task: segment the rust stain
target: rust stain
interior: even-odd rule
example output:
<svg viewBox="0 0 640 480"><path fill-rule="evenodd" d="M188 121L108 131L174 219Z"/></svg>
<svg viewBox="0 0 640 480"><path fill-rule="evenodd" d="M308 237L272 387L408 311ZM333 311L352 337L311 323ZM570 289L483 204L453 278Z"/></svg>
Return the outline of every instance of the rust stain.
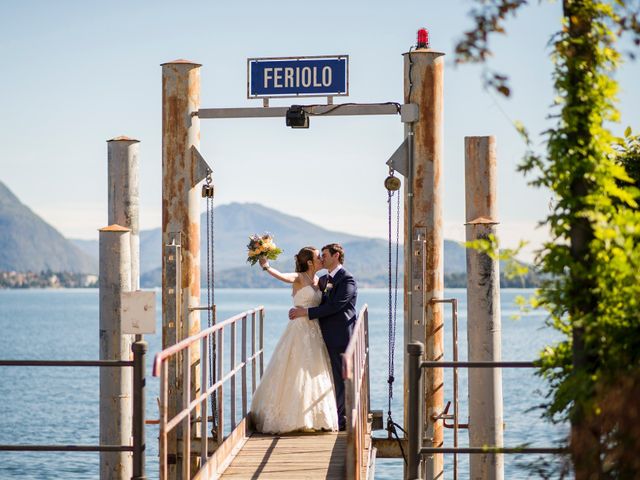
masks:
<svg viewBox="0 0 640 480"><path fill-rule="evenodd" d="M193 222L189 224L189 237L190 241L189 250L193 259L197 258L199 253L199 222ZM194 261L191 267L192 271L192 277L190 280L190 292L192 296L199 297L200 293L200 269L198 264Z"/></svg>
<svg viewBox="0 0 640 480"><path fill-rule="evenodd" d="M414 80L414 90L411 101L419 105L420 120L415 126L414 213L414 226L419 224L427 228L427 240L425 252L426 270L424 280L424 290L434 297L441 296L443 284L443 250L441 182L442 178L442 76L443 62L435 60L430 52L414 56L414 68L419 69ZM427 308L425 335L425 345L428 358L442 358L444 350L444 323L441 308ZM442 368L427 370L425 380L426 408L432 413L438 413L442 410L444 402L444 372ZM440 445L443 441L443 429L441 423L429 420L434 445ZM435 463L439 464L441 455L436 455Z"/></svg>

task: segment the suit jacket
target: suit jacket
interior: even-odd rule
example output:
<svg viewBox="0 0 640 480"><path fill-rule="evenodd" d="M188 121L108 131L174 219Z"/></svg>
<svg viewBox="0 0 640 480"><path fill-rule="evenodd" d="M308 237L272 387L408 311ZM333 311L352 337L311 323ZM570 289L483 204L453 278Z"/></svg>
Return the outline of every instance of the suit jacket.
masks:
<svg viewBox="0 0 640 480"><path fill-rule="evenodd" d="M308 309L309 318L318 320L327 347L333 347L344 350L347 346L357 318L356 308L357 292L357 287L354 277L342 267L336 274L334 278L330 280L328 274L319 279L319 286L323 293L321 303L318 307L313 307Z"/></svg>

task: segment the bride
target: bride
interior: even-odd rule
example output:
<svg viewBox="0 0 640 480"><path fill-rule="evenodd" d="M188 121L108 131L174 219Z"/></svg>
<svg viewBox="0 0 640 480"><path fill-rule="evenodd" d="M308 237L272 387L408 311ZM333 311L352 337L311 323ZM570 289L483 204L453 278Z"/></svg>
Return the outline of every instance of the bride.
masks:
<svg viewBox="0 0 640 480"><path fill-rule="evenodd" d="M257 431L265 433L280 433L317 430L338 431L338 422L336 404L330 362L326 348L317 320L306 317L300 317L288 323L274 350L272 357L254 394L251 406L251 413ZM312 307L320 305L321 295L315 273L323 267L318 250L313 247L303 247L295 257L296 273L282 273L269 266L266 259L260 259L260 266L276 279L292 284L293 306Z"/></svg>

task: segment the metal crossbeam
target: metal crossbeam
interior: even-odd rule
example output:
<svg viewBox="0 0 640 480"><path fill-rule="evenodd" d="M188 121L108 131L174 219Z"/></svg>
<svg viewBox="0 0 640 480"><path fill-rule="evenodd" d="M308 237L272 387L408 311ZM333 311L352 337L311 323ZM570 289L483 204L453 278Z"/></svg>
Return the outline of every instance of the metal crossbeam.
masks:
<svg viewBox="0 0 640 480"><path fill-rule="evenodd" d="M488 361L424 361L420 363L420 368L535 368L536 366L535 362L523 361L496 361L498 362Z"/></svg>
<svg viewBox="0 0 640 480"><path fill-rule="evenodd" d="M570 451L566 448L544 447L461 447L457 448L443 447L422 447L419 453L422 455L429 455L441 453L444 454L486 454L490 453L497 454L566 454Z"/></svg>
<svg viewBox="0 0 640 480"><path fill-rule="evenodd" d="M311 116L335 116L358 115L399 115L399 105L395 103L389 102L390 103L368 104L353 104L349 103L345 104L323 105L303 105L304 110ZM285 117L290 107L259 107L237 108L216 108L202 109L198 110L197 116L201 119L244 118L256 118Z"/></svg>
<svg viewBox="0 0 640 480"><path fill-rule="evenodd" d="M116 360L0 360L0 366L15 366L38 367L130 367L134 366L134 361Z"/></svg>
<svg viewBox="0 0 640 480"><path fill-rule="evenodd" d="M46 445L18 445L0 445L0 451L21 451L44 452L63 452L67 451L84 452L133 452L135 447L128 445Z"/></svg>

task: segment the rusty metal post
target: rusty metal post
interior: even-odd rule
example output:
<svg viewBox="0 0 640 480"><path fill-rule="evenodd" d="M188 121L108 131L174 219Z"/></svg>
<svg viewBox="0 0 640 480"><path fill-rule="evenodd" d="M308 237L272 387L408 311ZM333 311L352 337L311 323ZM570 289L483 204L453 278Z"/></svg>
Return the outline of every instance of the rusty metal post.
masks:
<svg viewBox="0 0 640 480"><path fill-rule="evenodd" d="M146 358L146 354L148 350L148 344L144 341L136 341L132 347L134 358L133 377L134 393L133 402L134 406L133 411L133 474L130 480L147 480L145 468L146 452L145 417L146 389L146 379L145 374Z"/></svg>
<svg viewBox="0 0 640 480"><path fill-rule="evenodd" d="M180 231L181 237L181 303L178 309L180 316L177 320L177 325L169 325L164 314L171 301L163 290L163 348L170 346L168 342L172 335L170 330L177 328L178 336L177 341L200 332L200 314L196 308L200 303L200 193L196 187L200 179L197 165L193 158L193 147L199 147L200 135L200 125L197 113L200 106L200 65L186 60L178 60L162 65L162 174L163 178L162 193L162 223L163 245L171 244L170 238ZM169 405L179 405L183 395L182 388L191 388L191 398L196 398L200 393L200 345L195 345L190 350L190 356L187 360L191 366L191 385L186 387L180 382L181 372L177 368L169 379L170 393ZM182 458L178 456L175 460L180 464L170 467L169 478L179 478ZM199 457L193 456L192 473L198 470ZM163 256L163 288L166 276L166 258ZM201 432L198 424L191 430L194 438ZM195 411L195 418L201 414L199 406ZM175 415L176 411L169 411L169 416ZM175 385L176 389L171 391L171 385Z"/></svg>
<svg viewBox="0 0 640 480"><path fill-rule="evenodd" d="M408 407L411 412L414 420L407 425L408 438L407 465L407 472L406 477L410 480L417 480L422 479L421 457L420 450L422 448L423 426L422 394L423 386L423 373L421 370L421 363L424 350L422 343L418 342L414 342L407 345L407 352L409 360L409 382L407 391L409 401Z"/></svg>
<svg viewBox="0 0 640 480"><path fill-rule="evenodd" d="M132 335L123 335L121 328L121 294L131 290L130 248L130 229L117 225L112 225L99 230L99 360L131 360ZM132 372L130 367L120 368L100 368L100 445L130 445L132 434ZM100 479L105 480L129 480L132 475L132 452L100 452Z"/></svg>
<svg viewBox="0 0 640 480"><path fill-rule="evenodd" d="M419 49L404 54L404 102L418 105L419 119L406 127L409 138L409 170L405 184L405 230L404 234L405 262L404 306L405 310L405 345L417 341L425 344L425 360L440 360L444 354L442 306L431 301L443 297L443 250L444 246L442 224L442 135L444 54L428 49ZM443 370L438 368L425 371L423 401L425 402L424 417L425 446L441 447L443 443L443 426L441 420L433 420L443 411ZM425 457L423 479L443 478L443 455L436 454ZM409 421L413 412L409 412L405 387L405 426ZM408 375L408 358L405 351L405 383Z"/></svg>
<svg viewBox="0 0 640 480"><path fill-rule="evenodd" d="M499 260L473 249L467 249L467 319L468 361L501 361L501 329ZM484 137L465 137L466 241L495 237L497 221L496 174L496 144L494 136ZM472 369L468 372L469 416L469 443L471 447L494 446L503 447L503 405L501 368ZM502 455L490 454L470 455L470 479L502 480L504 476L504 460Z"/></svg>
<svg viewBox="0 0 640 480"><path fill-rule="evenodd" d="M139 173L138 140L124 136L119 136L107 141L108 145L108 225L116 224L130 229L131 245L131 288L133 292L140 289L139 227Z"/></svg>

